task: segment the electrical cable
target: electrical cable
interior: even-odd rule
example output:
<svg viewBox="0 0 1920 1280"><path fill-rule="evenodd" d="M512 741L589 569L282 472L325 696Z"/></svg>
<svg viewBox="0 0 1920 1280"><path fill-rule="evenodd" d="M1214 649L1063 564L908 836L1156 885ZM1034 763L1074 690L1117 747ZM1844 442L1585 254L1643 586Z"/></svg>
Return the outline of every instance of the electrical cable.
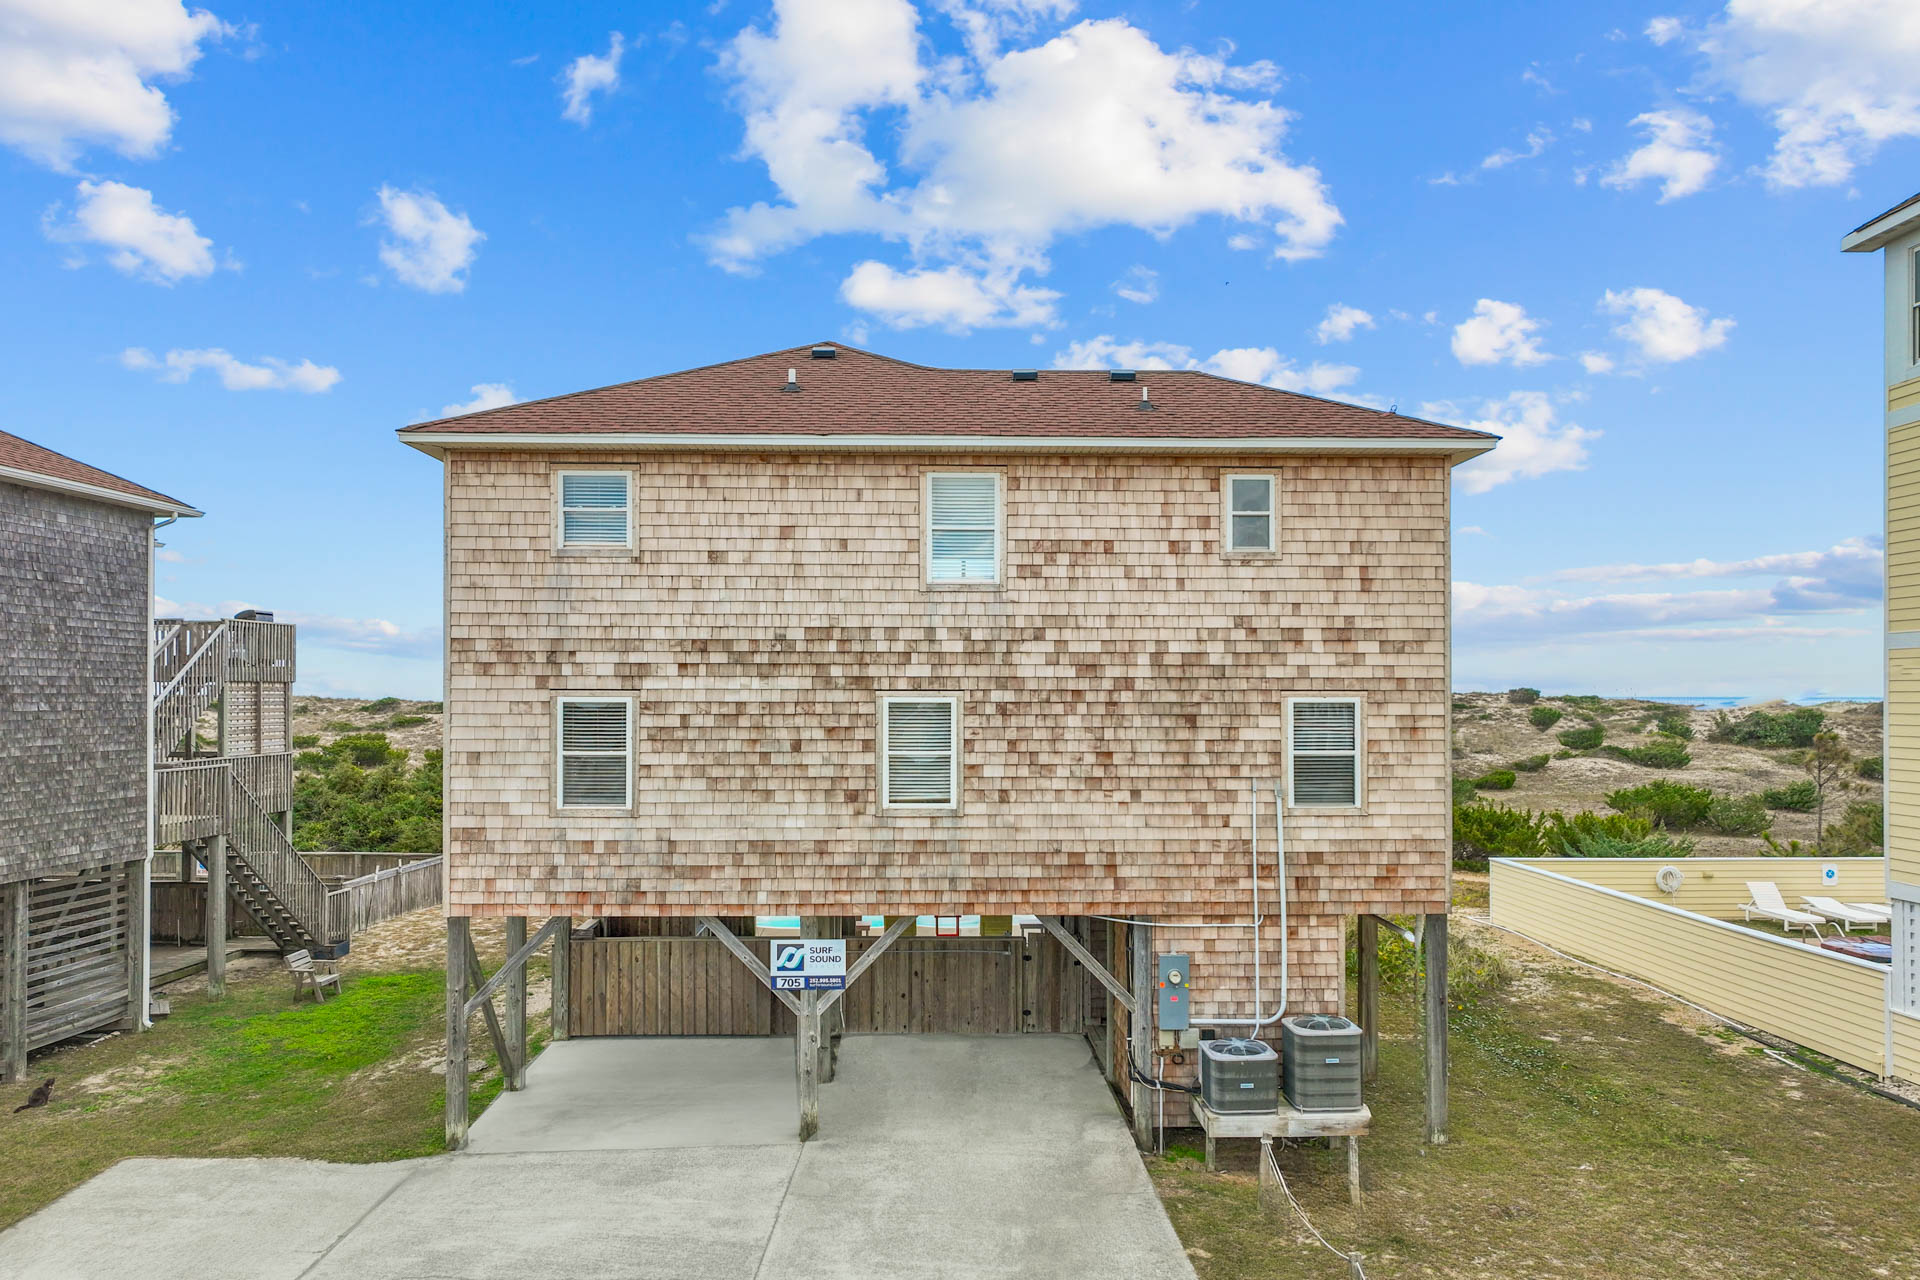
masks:
<svg viewBox="0 0 1920 1280"><path fill-rule="evenodd" d="M1280 1170L1271 1145L1267 1144L1265 1148L1266 1168L1272 1175L1288 1202L1314 1239L1322 1246L1348 1265L1350 1277L1366 1280L1360 1253L1343 1253L1322 1235L1293 1194Z"/></svg>

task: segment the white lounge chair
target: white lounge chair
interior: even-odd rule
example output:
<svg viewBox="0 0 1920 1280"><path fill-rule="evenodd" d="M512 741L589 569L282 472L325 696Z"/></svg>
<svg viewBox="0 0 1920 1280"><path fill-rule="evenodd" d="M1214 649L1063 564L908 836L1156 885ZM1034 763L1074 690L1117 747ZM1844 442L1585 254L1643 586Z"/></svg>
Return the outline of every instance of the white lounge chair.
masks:
<svg viewBox="0 0 1920 1280"><path fill-rule="evenodd" d="M1831 897L1815 896L1806 896L1801 899L1812 911L1830 922L1839 925L1844 933L1856 926L1867 929L1890 922L1891 914L1845 903Z"/></svg>
<svg viewBox="0 0 1920 1280"><path fill-rule="evenodd" d="M1816 939L1821 937L1819 926L1828 922L1818 915L1787 907L1775 882L1746 882L1751 901L1741 907L1745 919L1751 921L1756 917L1778 922L1790 931L1795 928L1808 929Z"/></svg>

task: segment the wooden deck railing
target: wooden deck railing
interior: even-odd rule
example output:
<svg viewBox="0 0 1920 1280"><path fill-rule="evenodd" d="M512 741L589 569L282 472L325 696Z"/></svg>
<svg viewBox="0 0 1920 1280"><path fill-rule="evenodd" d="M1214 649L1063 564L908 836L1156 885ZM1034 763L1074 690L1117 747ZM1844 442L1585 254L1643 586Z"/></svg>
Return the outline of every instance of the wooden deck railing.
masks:
<svg viewBox="0 0 1920 1280"><path fill-rule="evenodd" d="M292 807L293 781L293 756L291 752L249 756L231 756L224 761L259 804L270 813L284 813Z"/></svg>
<svg viewBox="0 0 1920 1280"><path fill-rule="evenodd" d="M156 844L171 845L221 834L226 826L225 786L228 762L219 758L196 761L185 761L155 770L153 792Z"/></svg>
<svg viewBox="0 0 1920 1280"><path fill-rule="evenodd" d="M228 635L224 624L180 623L166 635L154 657L153 755L156 762L195 755L194 730L200 716L218 698L227 661Z"/></svg>
<svg viewBox="0 0 1920 1280"><path fill-rule="evenodd" d="M291 624L234 620L226 624L230 635L226 676L230 681L253 681L273 683L293 683L296 673L295 627Z"/></svg>
<svg viewBox="0 0 1920 1280"><path fill-rule="evenodd" d="M229 836L233 849L318 942L336 942L345 938L329 927L327 912L327 888L324 881L304 862L270 812L251 793L238 776L228 774Z"/></svg>

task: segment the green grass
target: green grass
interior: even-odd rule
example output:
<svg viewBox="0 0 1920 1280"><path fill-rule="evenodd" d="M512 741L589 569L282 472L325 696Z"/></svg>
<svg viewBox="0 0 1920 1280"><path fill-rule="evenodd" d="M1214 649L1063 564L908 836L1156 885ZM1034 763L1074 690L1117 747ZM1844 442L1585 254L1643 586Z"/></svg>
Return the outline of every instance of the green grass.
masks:
<svg viewBox="0 0 1920 1280"><path fill-rule="evenodd" d="M1739 1277L1920 1275L1920 1220L1910 1213L1911 1153L1920 1148L1920 1113L1825 1075L1782 1064L1742 1037L1668 1021L1670 1006L1580 971L1528 962L1520 982L1462 991L1451 1017L1451 1142L1425 1147L1411 983L1384 993L1380 1077L1370 1094L1375 1130L1361 1145L1370 1198L1358 1216L1346 1203L1344 1153L1304 1144L1282 1152L1281 1166L1318 1227L1340 1247L1364 1252L1369 1276ZM1258 1206L1253 1143L1222 1143L1224 1172L1212 1176L1185 1160L1149 1160L1154 1179L1203 1280L1339 1275L1338 1261L1307 1241L1296 1220L1269 1215Z"/></svg>
<svg viewBox="0 0 1920 1280"><path fill-rule="evenodd" d="M224 1001L209 1001L191 980L168 989L173 1012L142 1035L120 1035L34 1057L27 1080L0 1089L0 1229L17 1221L123 1158L137 1156L290 1156L344 1162L384 1161L429 1155L443 1148L443 1077L438 1071L444 1044L443 971L420 968L357 974L349 966L342 993L323 1004L293 997L285 974L272 971L235 975ZM499 1092L500 1080L484 1030L474 1039L475 1055L487 1058L472 1082L472 1111L477 1116ZM31 1087L49 1076L58 1077L51 1106L11 1115ZM496 964L498 947L482 947L485 964ZM543 1018L535 1046L546 1038Z"/></svg>

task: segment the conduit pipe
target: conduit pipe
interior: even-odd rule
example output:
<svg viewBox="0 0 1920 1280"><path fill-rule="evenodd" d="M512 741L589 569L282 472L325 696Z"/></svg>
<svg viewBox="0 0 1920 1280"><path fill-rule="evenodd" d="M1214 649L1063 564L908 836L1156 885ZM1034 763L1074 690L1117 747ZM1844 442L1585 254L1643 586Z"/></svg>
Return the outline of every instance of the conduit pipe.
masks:
<svg viewBox="0 0 1920 1280"><path fill-rule="evenodd" d="M1252 869L1251 880L1254 980L1253 1017L1240 1019L1192 1017L1189 1022L1194 1025L1247 1028L1254 1032L1278 1022L1286 1013L1288 998L1288 941L1287 936L1288 898L1284 843L1283 795L1279 781L1273 784L1274 812L1274 843L1279 895L1280 958L1280 992L1278 1005L1271 1015L1260 1017L1259 1012L1264 1003L1261 987L1260 964L1263 919L1259 906L1258 820L1257 815L1258 783L1250 780L1250 808L1252 815Z"/></svg>

